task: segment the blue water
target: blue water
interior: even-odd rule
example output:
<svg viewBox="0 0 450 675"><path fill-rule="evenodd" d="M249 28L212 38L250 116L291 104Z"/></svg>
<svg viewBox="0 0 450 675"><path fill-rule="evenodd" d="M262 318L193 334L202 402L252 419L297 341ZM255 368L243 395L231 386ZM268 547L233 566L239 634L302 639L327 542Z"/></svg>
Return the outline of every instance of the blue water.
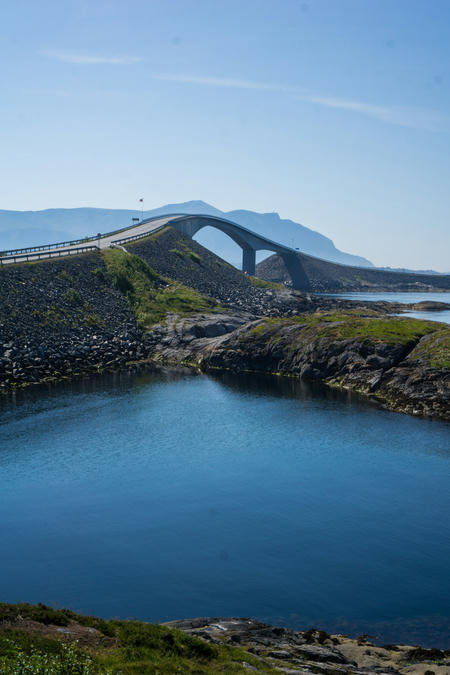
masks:
<svg viewBox="0 0 450 675"><path fill-rule="evenodd" d="M386 301L410 304L427 301L442 302L450 304L450 293L440 292L370 292L366 293L362 292L349 292L351 293L322 294L320 295L352 300ZM415 318L438 321L448 323L450 323L450 306L449 309L440 311L429 311L411 310L398 315L400 316L409 316Z"/></svg>
<svg viewBox="0 0 450 675"><path fill-rule="evenodd" d="M109 617L132 617L158 621L195 616L249 616L298 628L312 627L376 634L381 641L402 640L440 646L448 645L449 608L448 569L450 546L445 518L449 505L448 479L450 448L450 425L388 412L356 396L329 391L290 379L262 377L143 374L105 377L46 389L28 390L0 401L0 598L5 601L43 602Z"/></svg>

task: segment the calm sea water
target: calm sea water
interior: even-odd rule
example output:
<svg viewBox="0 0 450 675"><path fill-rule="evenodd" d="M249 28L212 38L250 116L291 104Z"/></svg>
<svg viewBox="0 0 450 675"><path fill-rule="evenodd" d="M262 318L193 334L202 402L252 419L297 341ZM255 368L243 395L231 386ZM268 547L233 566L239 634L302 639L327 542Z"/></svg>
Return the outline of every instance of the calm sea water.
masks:
<svg viewBox="0 0 450 675"><path fill-rule="evenodd" d="M419 302L428 301L442 302L450 304L450 293L441 293L435 292L423 293L401 292L371 292L369 293L357 292L352 293L330 294L323 294L321 295L352 300L362 300L398 302L408 304L414 304ZM412 310L401 314L400 316L410 316L416 318L450 323L450 308L442 311L424 311Z"/></svg>
<svg viewBox="0 0 450 675"><path fill-rule="evenodd" d="M1 400L0 455L0 598L5 601L43 602L109 617L132 617L157 621L196 616L250 616L292 627L305 628L314 626L356 634L363 632L377 635L381 641L400 640L439 646L449 646L448 529L450 425L387 412L357 396L344 395L288 379L265 377L148 374L114 376L46 389L31 390Z"/></svg>

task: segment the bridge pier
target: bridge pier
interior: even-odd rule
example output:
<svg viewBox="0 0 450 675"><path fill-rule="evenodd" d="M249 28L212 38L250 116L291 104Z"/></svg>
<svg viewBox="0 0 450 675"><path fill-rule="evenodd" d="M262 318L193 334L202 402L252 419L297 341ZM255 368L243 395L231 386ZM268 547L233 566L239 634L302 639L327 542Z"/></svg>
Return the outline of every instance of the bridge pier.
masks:
<svg viewBox="0 0 450 675"><path fill-rule="evenodd" d="M249 248L243 248L242 269L243 272L253 276L255 275L256 263L256 253L255 249Z"/></svg>
<svg viewBox="0 0 450 675"><path fill-rule="evenodd" d="M300 290L310 290L311 286L310 282L305 272L299 255L292 253L281 253L280 255L292 280L293 288Z"/></svg>

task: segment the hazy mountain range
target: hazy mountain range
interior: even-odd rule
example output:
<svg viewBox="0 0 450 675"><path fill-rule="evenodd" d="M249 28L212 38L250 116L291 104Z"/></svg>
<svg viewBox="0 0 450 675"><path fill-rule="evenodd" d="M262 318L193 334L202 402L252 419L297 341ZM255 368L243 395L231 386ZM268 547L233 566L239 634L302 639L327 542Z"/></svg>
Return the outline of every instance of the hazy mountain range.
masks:
<svg viewBox="0 0 450 675"><path fill-rule="evenodd" d="M131 225L131 219L142 215L138 210L87 208L72 208L70 209L49 209L38 211L20 211L0 210L0 250L39 245L81 238L99 232L103 233ZM278 213L259 213L247 210L236 210L224 212L203 201L196 200L183 203L165 205L155 209L144 211L144 218L172 213L193 213L214 215L229 219L273 240L298 249L307 254L335 262L355 266L374 267L370 261L362 257L343 252L336 248L331 239L299 223L286 219L281 219ZM204 228L194 237L197 241L233 264L240 267L241 259L241 250L227 235L213 228ZM261 251L257 256L258 261L271 254ZM397 270L411 272L412 270Z"/></svg>

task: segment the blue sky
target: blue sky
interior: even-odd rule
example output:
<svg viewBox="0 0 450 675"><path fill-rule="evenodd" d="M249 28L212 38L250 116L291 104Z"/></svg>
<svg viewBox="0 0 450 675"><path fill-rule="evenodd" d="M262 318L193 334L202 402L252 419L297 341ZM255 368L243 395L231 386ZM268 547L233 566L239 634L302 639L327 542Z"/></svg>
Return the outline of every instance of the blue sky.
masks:
<svg viewBox="0 0 450 675"><path fill-rule="evenodd" d="M375 264L450 270L450 2L446 0L132 0L64 0L5 0L2 7L0 90L0 208L20 210L84 206L133 208L142 195L148 209L170 202L202 199L224 210L243 208L264 212L275 211L331 237L339 248L371 259Z"/></svg>

